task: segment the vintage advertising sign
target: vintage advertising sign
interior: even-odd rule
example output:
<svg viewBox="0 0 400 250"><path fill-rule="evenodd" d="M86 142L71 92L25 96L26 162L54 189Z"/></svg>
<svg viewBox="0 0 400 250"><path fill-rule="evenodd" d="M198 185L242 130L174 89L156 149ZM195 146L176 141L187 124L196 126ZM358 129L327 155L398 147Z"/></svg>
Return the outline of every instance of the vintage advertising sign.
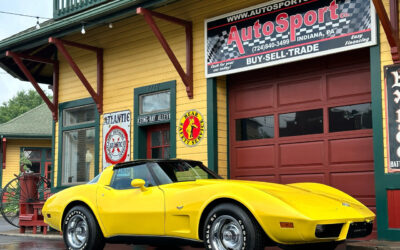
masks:
<svg viewBox="0 0 400 250"><path fill-rule="evenodd" d="M154 114L144 115L140 115L137 119L138 126L139 125L147 125L157 123L162 123L169 122L170 120L170 112L162 112L164 113Z"/></svg>
<svg viewBox="0 0 400 250"><path fill-rule="evenodd" d="M385 73L385 87L386 111L387 125L386 123L387 144L388 172L400 172L400 65L392 65L384 67Z"/></svg>
<svg viewBox="0 0 400 250"><path fill-rule="evenodd" d="M194 146L198 144L202 138L203 138L205 129L204 124L204 120L201 114L196 110L190 110L184 114L180 120L179 129L179 135L184 144L188 146Z"/></svg>
<svg viewBox="0 0 400 250"><path fill-rule="evenodd" d="M128 109L127 111L123 111L104 114L103 119L103 168L113 164L128 161L130 160L130 149L131 145L130 140L131 113Z"/></svg>
<svg viewBox="0 0 400 250"><path fill-rule="evenodd" d="M205 59L206 77L212 77L250 70L335 53L375 45L376 41L376 27L375 13L372 2L368 0L276 0L209 19L205 21L205 38L206 52Z"/></svg>

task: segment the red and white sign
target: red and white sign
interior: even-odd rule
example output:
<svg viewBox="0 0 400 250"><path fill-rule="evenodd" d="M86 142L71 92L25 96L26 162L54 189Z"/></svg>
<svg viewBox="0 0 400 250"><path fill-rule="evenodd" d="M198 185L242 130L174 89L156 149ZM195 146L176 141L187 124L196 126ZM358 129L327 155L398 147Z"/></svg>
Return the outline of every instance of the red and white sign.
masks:
<svg viewBox="0 0 400 250"><path fill-rule="evenodd" d="M130 111L122 111L118 112L110 113L103 115L103 169L110 165L128 161L130 160L130 137L131 115Z"/></svg>

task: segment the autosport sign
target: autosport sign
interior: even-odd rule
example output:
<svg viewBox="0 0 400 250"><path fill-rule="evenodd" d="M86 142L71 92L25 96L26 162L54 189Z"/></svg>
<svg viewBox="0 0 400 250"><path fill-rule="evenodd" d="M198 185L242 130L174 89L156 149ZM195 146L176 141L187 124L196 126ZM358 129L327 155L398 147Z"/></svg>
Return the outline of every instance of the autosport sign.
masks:
<svg viewBox="0 0 400 250"><path fill-rule="evenodd" d="M205 57L206 77L213 77L300 60L375 45L376 43L376 23L373 5L370 0L280 0L269 2L206 20L205 25L206 53Z"/></svg>
<svg viewBox="0 0 400 250"><path fill-rule="evenodd" d="M387 121L386 128L387 138L388 168L389 172L400 172L400 65L391 65L384 67L385 73L385 85L386 112Z"/></svg>
<svg viewBox="0 0 400 250"><path fill-rule="evenodd" d="M131 111L120 111L118 112L108 113L103 115L103 168L104 168L112 164L128 161L130 160L130 135Z"/></svg>

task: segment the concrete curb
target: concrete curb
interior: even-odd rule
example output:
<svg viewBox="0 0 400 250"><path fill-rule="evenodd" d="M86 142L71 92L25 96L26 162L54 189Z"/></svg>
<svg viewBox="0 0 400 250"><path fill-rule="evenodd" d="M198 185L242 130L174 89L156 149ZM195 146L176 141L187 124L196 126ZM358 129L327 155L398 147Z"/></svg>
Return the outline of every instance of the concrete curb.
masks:
<svg viewBox="0 0 400 250"><path fill-rule="evenodd" d="M17 231L8 231L4 232L0 232L0 235L4 236L21 237L25 237L41 239L49 239L58 240L62 239L62 235L50 234L45 235L38 232L37 234L29 233L23 233L25 234L20 233Z"/></svg>

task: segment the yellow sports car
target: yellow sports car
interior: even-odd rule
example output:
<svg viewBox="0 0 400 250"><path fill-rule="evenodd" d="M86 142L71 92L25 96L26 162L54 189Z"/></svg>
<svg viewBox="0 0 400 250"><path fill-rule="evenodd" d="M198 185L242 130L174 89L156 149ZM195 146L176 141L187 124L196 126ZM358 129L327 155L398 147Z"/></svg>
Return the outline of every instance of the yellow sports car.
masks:
<svg viewBox="0 0 400 250"><path fill-rule="evenodd" d="M203 244L206 249L222 250L235 249L257 250L269 245L278 245L283 248L303 247L321 249L335 248L336 244L348 238L363 237L371 233L375 216L368 208L347 194L328 186L315 183L298 183L287 185L249 181L225 180L205 167L200 161L178 160L141 160L118 164L109 167L87 184L71 187L52 196L46 201L42 211L46 222L52 227L63 232L64 241L69 249L103 249L105 242L161 244L169 244L174 240L181 240L195 244Z"/></svg>

